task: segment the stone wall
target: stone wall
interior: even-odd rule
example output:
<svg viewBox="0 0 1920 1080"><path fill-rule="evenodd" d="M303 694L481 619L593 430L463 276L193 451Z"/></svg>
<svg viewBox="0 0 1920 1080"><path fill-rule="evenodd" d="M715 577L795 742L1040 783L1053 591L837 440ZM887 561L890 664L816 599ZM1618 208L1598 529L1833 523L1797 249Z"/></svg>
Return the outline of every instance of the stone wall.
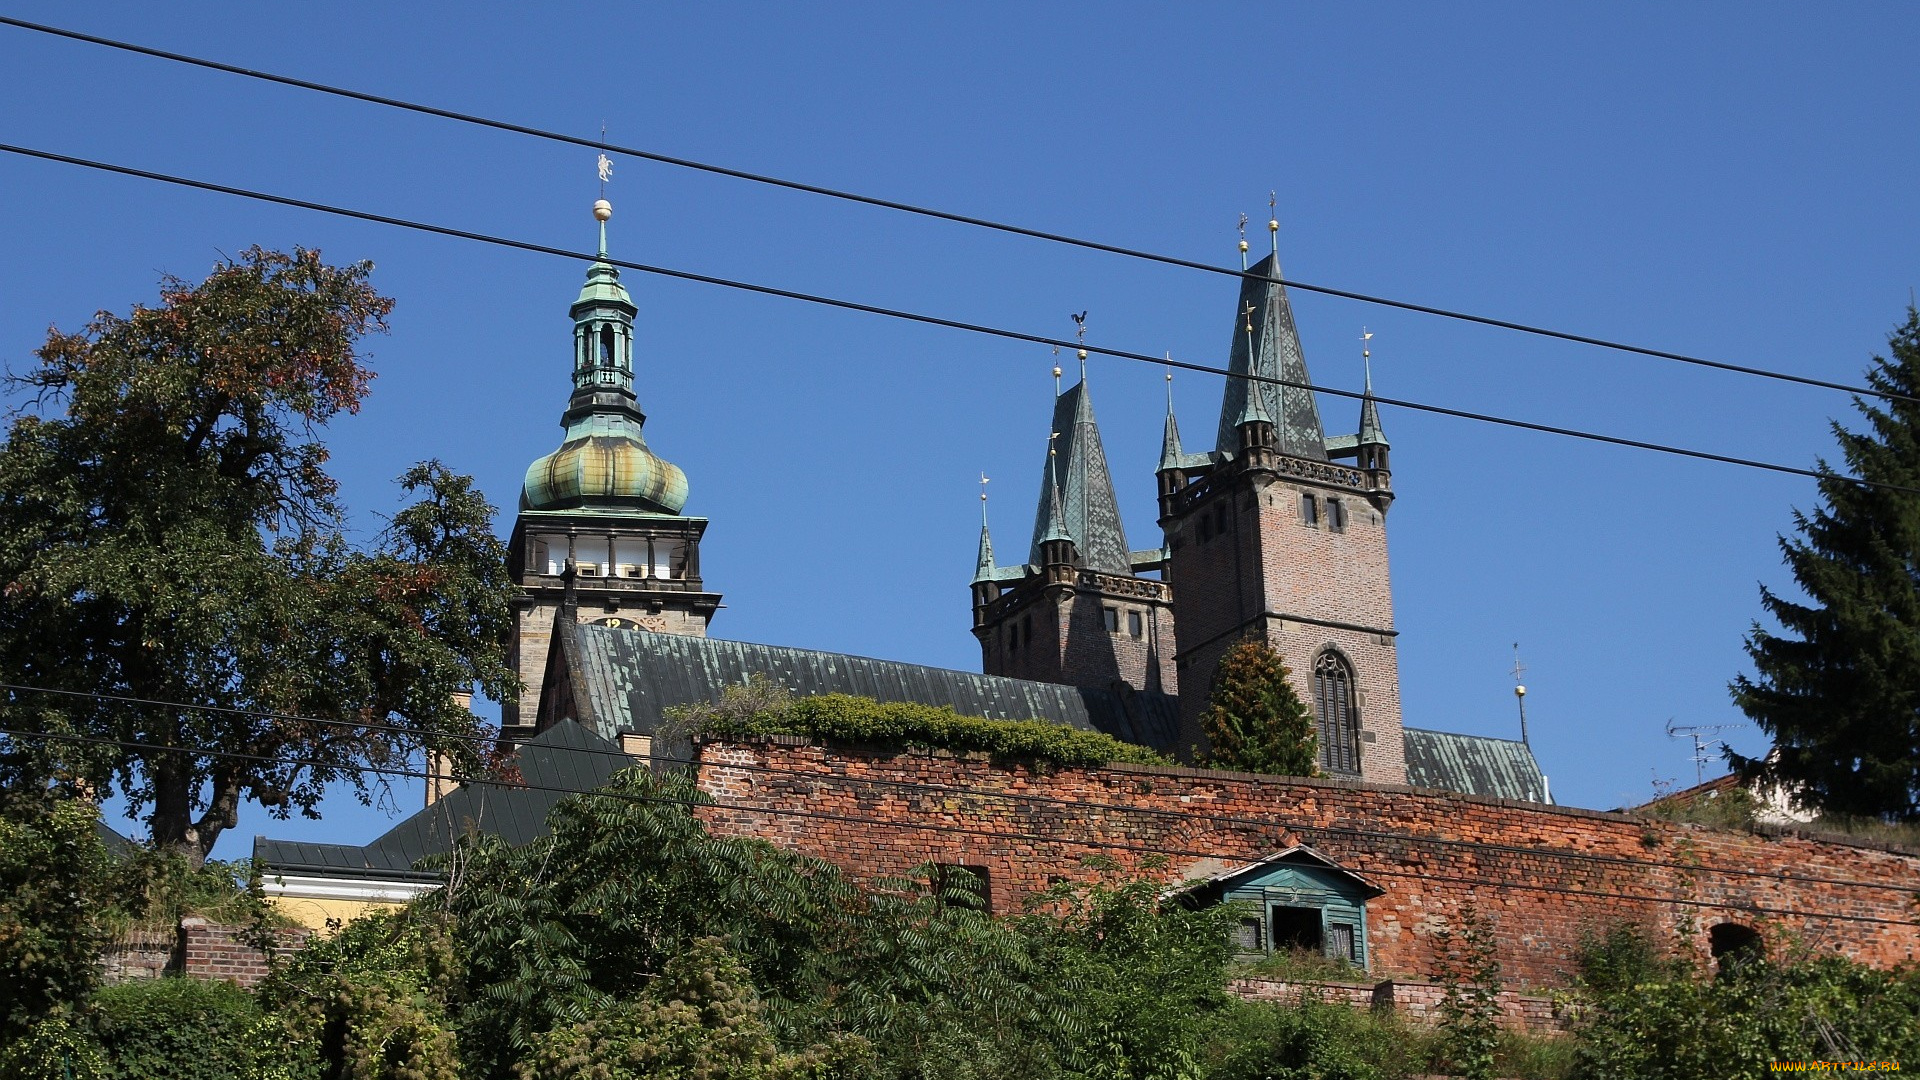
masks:
<svg viewBox="0 0 1920 1080"><path fill-rule="evenodd" d="M249 989L265 978L270 969L268 952L261 949L248 928L212 924L202 917L183 917L175 931L135 932L107 947L102 956L103 982L112 984L173 974L228 981ZM300 949L312 934L302 927L274 931L277 941L271 952L277 957Z"/></svg>
<svg viewBox="0 0 1920 1080"><path fill-rule="evenodd" d="M1664 935L1688 927L1704 952L1708 928L1724 922L1751 927L1772 943L1791 936L1811 947L1887 966L1920 956L1920 853L1772 831L1764 835L1387 785L1134 766L1038 769L962 755L830 748L776 738L699 747L698 783L718 801L698 812L719 832L759 836L863 874L900 873L927 862L986 867L993 911L1011 911L1054 878L1091 878L1082 860L1096 854L1175 882L1199 859L1249 860L1304 843L1384 890L1366 909L1372 970L1428 980L1437 974L1437 930L1459 924L1471 903L1493 928L1510 987L1564 986L1583 934L1632 923Z"/></svg>
<svg viewBox="0 0 1920 1080"><path fill-rule="evenodd" d="M1399 1013L1418 1023L1438 1024L1446 988L1437 983L1389 980L1376 983L1305 983L1263 978L1239 978L1229 981L1228 990L1245 1000L1296 1003L1309 994L1329 1002L1360 1008ZM1499 1024L1507 1028L1537 1034L1566 1034L1572 1031L1571 1018L1560 1013L1550 996L1503 990L1496 994Z"/></svg>

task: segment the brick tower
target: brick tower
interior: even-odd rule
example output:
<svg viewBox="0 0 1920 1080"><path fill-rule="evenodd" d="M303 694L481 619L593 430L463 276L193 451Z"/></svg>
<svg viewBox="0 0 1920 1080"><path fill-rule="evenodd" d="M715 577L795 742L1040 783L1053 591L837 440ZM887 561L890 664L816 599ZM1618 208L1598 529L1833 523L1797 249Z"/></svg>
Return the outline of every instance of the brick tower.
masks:
<svg viewBox="0 0 1920 1080"><path fill-rule="evenodd" d="M1220 658L1233 643L1249 636L1266 640L1282 655L1317 720L1322 769L1331 775L1403 784L1406 776L1385 521L1392 498L1387 447L1368 385L1357 435L1325 439L1275 250L1244 277L1234 327L1230 369L1213 452L1184 454L1170 408L1158 477L1160 518L1167 554L1165 577L1177 601L1183 743L1199 742L1198 724Z"/></svg>
<svg viewBox="0 0 1920 1080"><path fill-rule="evenodd" d="M573 322L573 390L562 420L564 443L528 468L509 550L518 591L511 659L525 686L519 701L502 703L502 737L512 741L532 736L555 620L565 618L627 625L658 632L703 636L721 598L703 588L698 548L708 520L680 514L688 493L684 471L650 451L641 433L646 419L636 401L633 356L635 306L606 255L606 224L611 207L602 199L593 209L601 224L599 253L570 312Z"/></svg>
<svg viewBox="0 0 1920 1080"><path fill-rule="evenodd" d="M1026 562L998 568L984 517L973 587L974 635L980 640L985 673L1097 689L1114 689L1118 683L1139 690L1171 694L1177 691L1173 663L1173 618L1168 585L1146 574L1161 569L1161 551L1129 551L1090 397L1082 349L1079 382L1056 397L1033 532Z"/></svg>

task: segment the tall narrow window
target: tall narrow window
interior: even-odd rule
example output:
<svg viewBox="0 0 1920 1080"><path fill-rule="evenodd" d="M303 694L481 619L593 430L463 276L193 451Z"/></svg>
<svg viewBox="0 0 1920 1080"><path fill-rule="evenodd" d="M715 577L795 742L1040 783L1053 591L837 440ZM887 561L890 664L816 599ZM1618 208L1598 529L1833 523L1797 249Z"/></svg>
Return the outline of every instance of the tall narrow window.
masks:
<svg viewBox="0 0 1920 1080"><path fill-rule="evenodd" d="M1304 492L1301 496L1300 513L1300 519L1303 524L1314 526L1318 524L1318 507L1314 495Z"/></svg>
<svg viewBox="0 0 1920 1080"><path fill-rule="evenodd" d="M1329 530L1333 532L1344 532L1347 525L1347 509L1343 500L1338 498L1330 498L1327 503L1327 514Z"/></svg>
<svg viewBox="0 0 1920 1080"><path fill-rule="evenodd" d="M1144 621L1142 613L1135 611L1129 611L1128 618L1129 635L1136 640L1144 637Z"/></svg>
<svg viewBox="0 0 1920 1080"><path fill-rule="evenodd" d="M1354 699L1352 670L1345 658L1329 648L1320 654L1313 668L1314 701L1322 766L1330 773L1354 774L1359 772L1359 720Z"/></svg>
<svg viewBox="0 0 1920 1080"><path fill-rule="evenodd" d="M1110 633L1117 633L1119 629L1119 613L1117 608L1110 606L1103 608L1103 614L1106 630Z"/></svg>
<svg viewBox="0 0 1920 1080"><path fill-rule="evenodd" d="M611 326L606 326L601 328L600 339L600 346L599 367L610 369L614 366L615 350L615 333Z"/></svg>

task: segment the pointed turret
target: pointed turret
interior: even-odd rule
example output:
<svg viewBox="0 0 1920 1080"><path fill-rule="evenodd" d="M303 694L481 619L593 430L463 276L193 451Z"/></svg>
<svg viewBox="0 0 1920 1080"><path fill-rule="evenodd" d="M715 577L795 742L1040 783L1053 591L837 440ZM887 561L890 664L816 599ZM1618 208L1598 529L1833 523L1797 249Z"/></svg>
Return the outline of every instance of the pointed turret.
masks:
<svg viewBox="0 0 1920 1080"><path fill-rule="evenodd" d="M1130 556L1107 461L1085 378L1057 398L1053 421L1053 445L1037 510L1031 561L1042 564L1040 544L1047 539L1071 539L1084 565L1093 570L1122 575L1131 575Z"/></svg>
<svg viewBox="0 0 1920 1080"><path fill-rule="evenodd" d="M995 561L988 525L983 521L980 535L978 553L976 563L976 572L971 583L976 585L991 581L994 575Z"/></svg>
<svg viewBox="0 0 1920 1080"><path fill-rule="evenodd" d="M1236 315L1230 365L1230 375L1222 405L1216 447L1222 454L1235 455L1240 449L1239 427L1250 415L1271 421L1274 428L1274 450L1282 455L1326 461L1324 435L1313 394L1303 387L1310 382L1289 301L1281 277L1277 253L1255 265L1243 281ZM1250 374L1282 382L1256 383L1244 377ZM1244 331L1250 305L1253 334Z"/></svg>
<svg viewBox="0 0 1920 1080"><path fill-rule="evenodd" d="M1163 431L1163 443L1158 468L1160 472L1179 468L1183 453L1176 418L1169 394L1169 405Z"/></svg>

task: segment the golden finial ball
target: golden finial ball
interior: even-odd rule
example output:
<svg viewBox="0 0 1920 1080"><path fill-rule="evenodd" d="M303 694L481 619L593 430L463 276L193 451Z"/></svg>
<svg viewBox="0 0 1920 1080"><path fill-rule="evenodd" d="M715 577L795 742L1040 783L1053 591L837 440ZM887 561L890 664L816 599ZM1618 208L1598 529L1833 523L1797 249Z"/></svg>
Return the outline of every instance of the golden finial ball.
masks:
<svg viewBox="0 0 1920 1080"><path fill-rule="evenodd" d="M612 208L610 203L604 199L594 201L592 210L594 218L598 221L603 222L609 220L612 215Z"/></svg>
<svg viewBox="0 0 1920 1080"><path fill-rule="evenodd" d="M1514 692L1517 697L1524 697L1527 692L1525 685L1516 685Z"/></svg>
<svg viewBox="0 0 1920 1080"><path fill-rule="evenodd" d="M1270 219L1268 225L1270 232L1277 232L1279 225L1277 219Z"/></svg>
<svg viewBox="0 0 1920 1080"><path fill-rule="evenodd" d="M1056 379L1060 378L1062 374L1062 370L1060 366L1056 364L1053 368L1052 374Z"/></svg>
<svg viewBox="0 0 1920 1080"><path fill-rule="evenodd" d="M1244 239L1242 239L1238 242L1239 250L1243 253L1247 252L1249 248L1248 242Z"/></svg>
<svg viewBox="0 0 1920 1080"><path fill-rule="evenodd" d="M1077 359L1084 361L1088 355L1087 351L1084 348L1077 350Z"/></svg>

